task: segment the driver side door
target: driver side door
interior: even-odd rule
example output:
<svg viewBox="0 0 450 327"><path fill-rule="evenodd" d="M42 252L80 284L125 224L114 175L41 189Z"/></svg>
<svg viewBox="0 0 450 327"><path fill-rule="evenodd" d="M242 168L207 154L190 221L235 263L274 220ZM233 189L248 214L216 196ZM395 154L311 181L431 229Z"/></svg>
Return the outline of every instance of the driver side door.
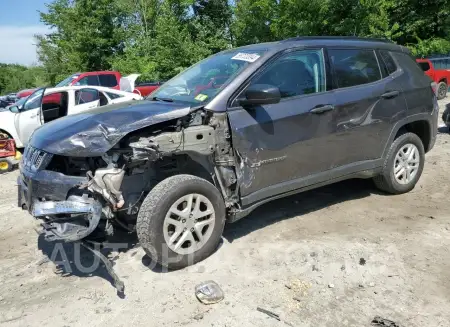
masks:
<svg viewBox="0 0 450 327"><path fill-rule="evenodd" d="M19 139L24 146L27 145L29 138L36 128L41 126L40 114L43 96L46 88L43 88L38 90L31 94L15 117L15 125Z"/></svg>
<svg viewBox="0 0 450 327"><path fill-rule="evenodd" d="M329 169L335 151L340 150L335 147L333 116L333 111L335 100L333 93L329 89L324 53L322 49L307 49L286 52L258 72L232 103L232 108L228 108L228 116L232 131L233 145L241 162L238 166L240 179L240 190L243 205L248 205L252 203L313 184L321 174ZM254 106L245 109L239 103L247 87L256 84L263 84L277 87L281 95L281 102L274 104Z"/></svg>

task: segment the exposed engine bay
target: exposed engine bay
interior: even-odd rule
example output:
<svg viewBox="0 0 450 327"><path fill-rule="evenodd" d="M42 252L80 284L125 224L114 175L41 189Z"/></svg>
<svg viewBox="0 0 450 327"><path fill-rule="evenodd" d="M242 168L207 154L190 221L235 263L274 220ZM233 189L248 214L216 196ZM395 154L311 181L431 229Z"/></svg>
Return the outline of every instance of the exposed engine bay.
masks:
<svg viewBox="0 0 450 327"><path fill-rule="evenodd" d="M228 123L226 114L217 113L212 114L200 109L185 117L157 124L131 133L125 137L106 153L100 157L75 157L52 155L44 171L60 176L69 176L83 181L71 187L64 201L52 201L52 195L34 201L32 205L32 215L43 220L42 226L47 240L79 241L83 242L103 240L112 235L117 228L133 232L140 207L145 197L156 184L168 177L177 174L190 174L201 177L216 185L222 194L229 209L237 204L237 179Z"/></svg>

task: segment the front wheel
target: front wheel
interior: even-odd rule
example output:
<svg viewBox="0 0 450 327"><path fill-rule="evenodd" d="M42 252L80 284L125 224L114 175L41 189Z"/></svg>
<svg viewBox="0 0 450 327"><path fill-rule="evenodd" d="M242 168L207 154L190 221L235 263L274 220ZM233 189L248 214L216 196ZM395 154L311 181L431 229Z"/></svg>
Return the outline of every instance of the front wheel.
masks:
<svg viewBox="0 0 450 327"><path fill-rule="evenodd" d="M422 173L425 160L425 153L422 141L415 133L405 133L394 140L389 150L383 166L382 174L374 178L375 185L381 190L393 194L400 194L408 192L414 188Z"/></svg>
<svg viewBox="0 0 450 327"><path fill-rule="evenodd" d="M177 175L168 178L159 183L146 197L140 209L137 220L137 234L142 247L150 258L165 267L172 269L179 269L191 265L204 259L214 252L220 241L225 222L225 207L223 199L217 188L206 180L190 175Z"/></svg>

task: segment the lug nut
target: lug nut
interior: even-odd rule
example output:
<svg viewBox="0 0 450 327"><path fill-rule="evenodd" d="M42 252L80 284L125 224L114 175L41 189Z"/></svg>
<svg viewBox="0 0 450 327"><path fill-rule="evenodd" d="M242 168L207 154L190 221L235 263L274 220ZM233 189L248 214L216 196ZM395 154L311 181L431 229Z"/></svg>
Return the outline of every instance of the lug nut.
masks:
<svg viewBox="0 0 450 327"><path fill-rule="evenodd" d="M194 232L194 228L190 228L192 229L189 231Z"/></svg>
<svg viewBox="0 0 450 327"><path fill-rule="evenodd" d="M186 219L184 219L183 218L182 223L186 223Z"/></svg>

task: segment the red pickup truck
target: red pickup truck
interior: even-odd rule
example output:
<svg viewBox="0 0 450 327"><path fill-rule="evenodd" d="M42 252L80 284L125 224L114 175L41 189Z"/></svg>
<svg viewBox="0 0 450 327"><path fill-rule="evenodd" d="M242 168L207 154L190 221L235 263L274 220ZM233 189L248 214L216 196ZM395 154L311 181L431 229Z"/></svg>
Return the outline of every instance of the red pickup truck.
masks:
<svg viewBox="0 0 450 327"><path fill-rule="evenodd" d="M438 58L434 59L415 59L424 72L428 76L437 84L437 98L442 99L446 96L448 89L450 81L450 65L446 65L448 60L450 64L450 58Z"/></svg>
<svg viewBox="0 0 450 327"><path fill-rule="evenodd" d="M116 89L120 89L120 81L122 76L119 72L113 71L97 71L99 72L94 72L76 73L68 77L56 85L55 87L60 87L78 85L91 85L108 87ZM141 95L145 97L159 87L163 82L152 82L150 83L143 83L135 85L133 92ZM36 89L26 89L28 90L23 90L16 94L20 100L20 98L28 96L32 94Z"/></svg>

